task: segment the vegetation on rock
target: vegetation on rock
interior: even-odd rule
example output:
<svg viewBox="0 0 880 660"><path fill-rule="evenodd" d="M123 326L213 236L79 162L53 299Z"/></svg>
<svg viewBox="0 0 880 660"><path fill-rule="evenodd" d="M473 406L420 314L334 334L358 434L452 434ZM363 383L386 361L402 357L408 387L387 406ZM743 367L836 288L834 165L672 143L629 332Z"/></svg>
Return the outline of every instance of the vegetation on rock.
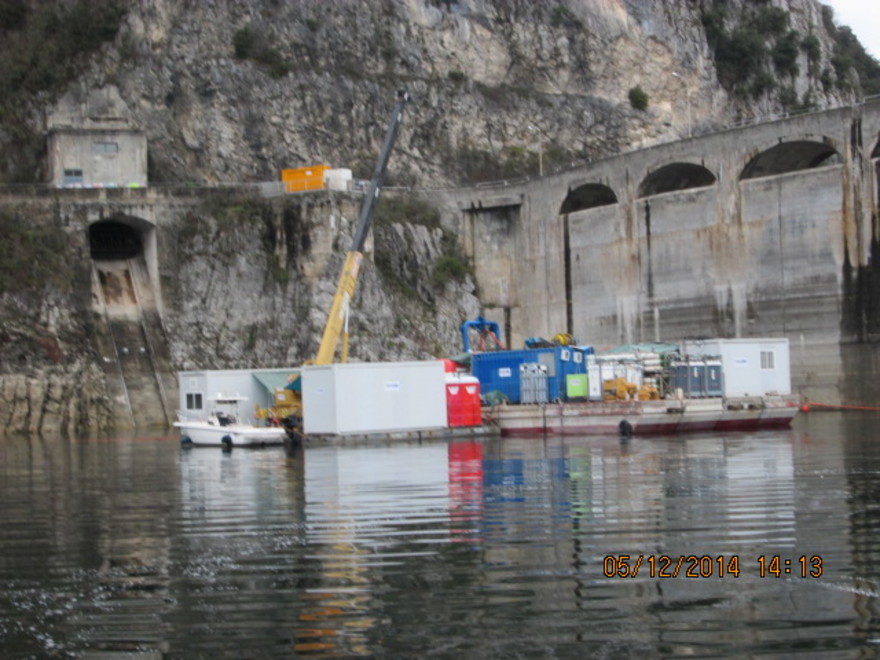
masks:
<svg viewBox="0 0 880 660"><path fill-rule="evenodd" d="M69 291L72 284L67 266L67 255L68 247L63 235L57 228L31 223L27 217L0 208L0 235L3 239L0 243L0 295L7 293L38 295L47 287L54 287L60 291Z"/></svg>
<svg viewBox="0 0 880 660"><path fill-rule="evenodd" d="M276 47L269 45L266 37L254 27L248 25L235 32L233 44L235 56L241 60L252 60L266 70L272 78L282 78L290 71L290 67Z"/></svg>
<svg viewBox="0 0 880 660"><path fill-rule="evenodd" d="M813 104L809 98L798 99L791 86L784 82L786 78L791 79L800 73L798 59L802 51L806 56L811 75L818 75L825 91L852 91L852 81L856 80L861 93L868 95L880 92L880 63L869 56L848 27L838 27L834 24L832 8L823 5L823 26L834 41L834 48L829 59L830 66L818 71L822 58L822 46L815 34L801 35L790 29L790 15L784 8L745 3L736 17L730 4L720 0L714 0L702 9L701 16L708 43L713 53L720 83L735 96L757 98L777 90L781 104L788 111L809 108Z"/></svg>
<svg viewBox="0 0 880 660"><path fill-rule="evenodd" d="M636 110L643 111L647 109L649 104L649 95L638 85L629 90L628 96L631 107Z"/></svg>

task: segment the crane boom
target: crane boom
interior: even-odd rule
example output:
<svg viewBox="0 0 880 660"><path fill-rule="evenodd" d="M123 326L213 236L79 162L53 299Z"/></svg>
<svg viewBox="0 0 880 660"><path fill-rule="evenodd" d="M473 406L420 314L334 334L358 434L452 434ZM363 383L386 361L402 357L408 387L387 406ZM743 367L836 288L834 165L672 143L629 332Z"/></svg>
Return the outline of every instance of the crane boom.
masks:
<svg viewBox="0 0 880 660"><path fill-rule="evenodd" d="M333 362L337 347L341 337L342 341L340 361L346 363L348 350L348 322L350 305L353 297L363 257L362 250L371 225L376 204L393 147L396 141L403 115L404 108L409 99L408 92L400 89L391 117L371 181L361 206L358 222L350 249L347 253L327 319L321 341L314 364L329 364Z"/></svg>
<svg viewBox="0 0 880 660"><path fill-rule="evenodd" d="M367 193L362 203L357 226L350 250L360 252L362 251L372 220L375 207L384 178L390 156L398 135L403 116L403 110L409 98L406 90L400 90L391 117L386 133L385 139L371 179Z"/></svg>

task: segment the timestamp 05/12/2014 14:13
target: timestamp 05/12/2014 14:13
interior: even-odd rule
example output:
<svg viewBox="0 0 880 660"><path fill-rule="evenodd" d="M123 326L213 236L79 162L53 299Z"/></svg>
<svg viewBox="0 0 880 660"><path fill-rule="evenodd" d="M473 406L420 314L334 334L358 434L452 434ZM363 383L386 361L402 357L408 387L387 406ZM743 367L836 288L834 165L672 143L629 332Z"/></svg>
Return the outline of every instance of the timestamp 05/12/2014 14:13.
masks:
<svg viewBox="0 0 880 660"><path fill-rule="evenodd" d="M603 575L609 578L634 578L640 575L652 578L714 578L753 576L763 578L797 577L806 578L820 578L823 573L823 558L819 555L800 555L789 557L775 554L771 555L760 555L750 560L737 555L685 555L647 554L631 555L621 554L619 555L606 555L603 560Z"/></svg>

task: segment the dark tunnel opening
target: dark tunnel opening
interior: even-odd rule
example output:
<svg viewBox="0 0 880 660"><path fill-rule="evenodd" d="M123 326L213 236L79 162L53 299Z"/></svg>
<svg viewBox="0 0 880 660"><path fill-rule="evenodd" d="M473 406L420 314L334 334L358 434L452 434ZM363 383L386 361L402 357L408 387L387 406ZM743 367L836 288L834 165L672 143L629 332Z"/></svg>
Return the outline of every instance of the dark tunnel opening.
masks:
<svg viewBox="0 0 880 660"><path fill-rule="evenodd" d="M782 142L754 156L744 168L740 176L742 180L782 174L820 167L840 162L840 155L834 148L822 142L803 140L795 140L787 142Z"/></svg>
<svg viewBox="0 0 880 660"><path fill-rule="evenodd" d="M613 190L604 184L592 183L588 183L569 191L560 209L560 214L566 214L597 207L602 206L610 205L618 203L617 197Z"/></svg>
<svg viewBox="0 0 880 660"><path fill-rule="evenodd" d="M89 227L89 241L91 258L95 260L119 260L132 258L141 254L143 250L140 234L134 227L121 222L109 220L98 222Z"/></svg>
<svg viewBox="0 0 880 660"><path fill-rule="evenodd" d="M706 187L715 184L717 180L714 174L704 166L685 162L673 163L659 168L648 175L639 187L638 196L640 198L671 192Z"/></svg>

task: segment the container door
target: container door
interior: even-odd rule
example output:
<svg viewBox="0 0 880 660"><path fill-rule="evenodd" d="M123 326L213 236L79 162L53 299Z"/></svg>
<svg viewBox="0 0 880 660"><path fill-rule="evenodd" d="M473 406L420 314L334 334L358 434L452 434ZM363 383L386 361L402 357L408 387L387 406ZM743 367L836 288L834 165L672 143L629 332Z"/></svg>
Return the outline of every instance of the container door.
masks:
<svg viewBox="0 0 880 660"><path fill-rule="evenodd" d="M548 381L546 365L537 363L523 363L520 367L521 402L525 404L530 403L546 403L548 400Z"/></svg>
<svg viewBox="0 0 880 660"><path fill-rule="evenodd" d="M706 364L706 392L708 397L719 397L723 396L722 369L720 362L711 362Z"/></svg>

